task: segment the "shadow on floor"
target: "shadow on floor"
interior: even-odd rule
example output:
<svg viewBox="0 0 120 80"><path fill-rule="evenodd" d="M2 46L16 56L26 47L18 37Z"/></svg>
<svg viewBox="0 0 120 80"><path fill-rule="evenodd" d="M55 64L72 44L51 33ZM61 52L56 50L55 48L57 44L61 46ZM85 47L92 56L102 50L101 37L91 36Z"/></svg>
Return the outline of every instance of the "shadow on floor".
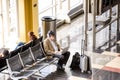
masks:
<svg viewBox="0 0 120 80"><path fill-rule="evenodd" d="M72 76L83 78L90 79L91 78L91 74L87 73L81 73L80 69L72 70L69 68L64 71L56 71L47 76L46 79L43 80L71 80L69 78Z"/></svg>

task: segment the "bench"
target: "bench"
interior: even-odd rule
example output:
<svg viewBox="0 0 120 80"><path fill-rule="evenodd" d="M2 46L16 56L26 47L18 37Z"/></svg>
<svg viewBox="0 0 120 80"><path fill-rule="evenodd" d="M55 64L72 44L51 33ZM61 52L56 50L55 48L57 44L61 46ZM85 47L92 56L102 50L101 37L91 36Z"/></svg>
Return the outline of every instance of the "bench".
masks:
<svg viewBox="0 0 120 80"><path fill-rule="evenodd" d="M11 78L11 79L15 80L14 79L18 80L19 79L25 78L26 79L34 73L34 71L24 71L24 68L22 64L18 54L8 59L6 59L7 64L9 73Z"/></svg>
<svg viewBox="0 0 120 80"><path fill-rule="evenodd" d="M43 50L42 43L43 42L39 42L39 43L32 47L31 47L24 51L20 53L19 53L16 55L12 57L7 59L7 61L6 59L9 71L9 75L10 74L12 79L19 79L26 78L24 79L31 77L29 76L35 75L36 72L39 72L40 75L41 72L39 71L53 63L57 60L58 60L57 58L53 58L50 60L49 60Z"/></svg>
<svg viewBox="0 0 120 80"><path fill-rule="evenodd" d="M9 56L7 57L0 58L0 64L1 62L0 68L0 72L1 72L6 69L7 69L6 59L7 59L16 55L19 53L24 51L28 49L28 48L33 46L40 42L42 42L43 37L41 35L41 37L34 41L32 41L20 47L19 48L9 52Z"/></svg>
<svg viewBox="0 0 120 80"><path fill-rule="evenodd" d="M26 50L30 47L34 46L35 45L40 42L42 42L43 37L42 36L36 40L30 42L22 46L17 49L10 52L10 57L17 55L17 54Z"/></svg>

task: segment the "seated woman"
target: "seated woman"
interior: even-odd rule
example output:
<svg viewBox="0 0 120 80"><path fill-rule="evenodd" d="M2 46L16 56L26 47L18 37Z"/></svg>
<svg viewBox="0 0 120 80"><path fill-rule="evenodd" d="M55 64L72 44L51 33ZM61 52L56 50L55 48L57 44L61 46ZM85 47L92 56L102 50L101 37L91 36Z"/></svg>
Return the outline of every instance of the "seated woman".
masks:
<svg viewBox="0 0 120 80"><path fill-rule="evenodd" d="M33 41L37 39L36 35L34 35L34 32L29 32L28 35L30 41Z"/></svg>
<svg viewBox="0 0 120 80"><path fill-rule="evenodd" d="M36 35L34 35L34 32L30 31L32 32L28 32L29 42L33 41L37 39ZM19 42L16 47L15 49L20 48L18 47L25 45L23 44L27 44L24 42Z"/></svg>

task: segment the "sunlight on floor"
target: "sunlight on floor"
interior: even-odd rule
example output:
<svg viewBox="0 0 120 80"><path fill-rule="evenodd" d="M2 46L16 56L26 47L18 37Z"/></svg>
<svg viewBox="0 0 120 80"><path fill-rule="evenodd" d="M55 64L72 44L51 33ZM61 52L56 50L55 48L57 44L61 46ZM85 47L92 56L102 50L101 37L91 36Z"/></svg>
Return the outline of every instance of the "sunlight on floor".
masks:
<svg viewBox="0 0 120 80"><path fill-rule="evenodd" d="M70 80L89 80L84 78L74 76L71 76L67 79Z"/></svg>

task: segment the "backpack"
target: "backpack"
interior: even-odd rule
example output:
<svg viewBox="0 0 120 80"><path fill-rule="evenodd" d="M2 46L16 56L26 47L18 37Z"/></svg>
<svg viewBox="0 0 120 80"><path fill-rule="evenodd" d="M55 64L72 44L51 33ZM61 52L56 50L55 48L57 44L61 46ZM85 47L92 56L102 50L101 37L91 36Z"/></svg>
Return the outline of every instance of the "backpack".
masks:
<svg viewBox="0 0 120 80"><path fill-rule="evenodd" d="M73 56L72 61L70 67L72 69L78 69L79 68L80 60L80 55L77 51Z"/></svg>

